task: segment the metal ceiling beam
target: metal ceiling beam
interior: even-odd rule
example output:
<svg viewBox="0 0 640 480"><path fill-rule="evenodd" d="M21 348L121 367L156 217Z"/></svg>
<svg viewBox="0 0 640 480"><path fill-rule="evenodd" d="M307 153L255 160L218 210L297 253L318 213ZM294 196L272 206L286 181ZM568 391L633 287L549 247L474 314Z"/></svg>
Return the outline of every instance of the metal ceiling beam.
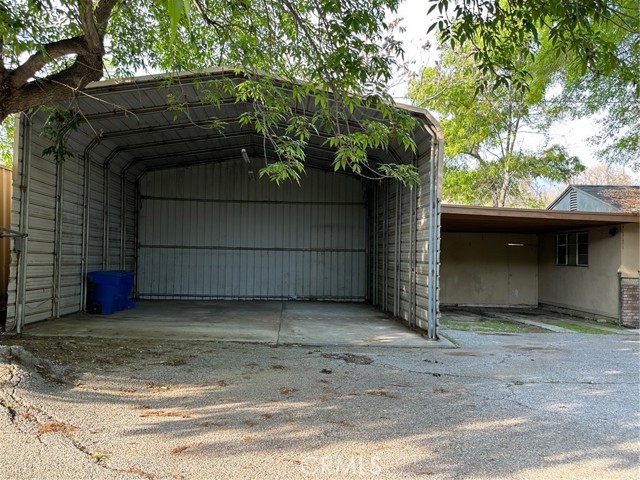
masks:
<svg viewBox="0 0 640 480"><path fill-rule="evenodd" d="M85 116L88 121L112 118L122 116L126 117L133 116L137 116L168 111L166 106L143 107L141 108L109 112L97 114L89 114ZM174 124L169 125L165 125L144 127L139 129L130 129L104 134L103 138L115 138L121 135L125 136L134 135L133 131L138 134L147 133L154 130L169 131ZM220 110L226 105L241 106L249 106L249 102L236 102L236 98L229 98L222 101L220 106L211 104L204 104L201 102L189 102L184 104L188 109L209 107ZM195 128L200 128L200 124L209 124L210 120L205 121L191 122L184 122L180 124L178 128L184 129L191 125ZM392 147L388 151L397 163L402 163L402 160ZM360 124L354 120L347 120L346 123L353 128L360 128ZM292 110L296 115L308 114L305 110L293 107ZM239 116L225 117L222 121L237 120ZM317 135L326 138L330 138L331 134L318 132ZM286 124L277 124L282 128Z"/></svg>

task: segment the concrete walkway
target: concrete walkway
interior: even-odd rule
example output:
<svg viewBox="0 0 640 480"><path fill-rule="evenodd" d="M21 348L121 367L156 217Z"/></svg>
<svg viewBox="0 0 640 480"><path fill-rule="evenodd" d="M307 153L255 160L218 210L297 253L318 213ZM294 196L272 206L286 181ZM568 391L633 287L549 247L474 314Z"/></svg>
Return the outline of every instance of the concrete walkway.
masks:
<svg viewBox="0 0 640 480"><path fill-rule="evenodd" d="M500 314L494 312L493 316L497 318L503 319L509 321L516 322L528 325L537 327L557 333L574 333L572 330L543 322L521 317L521 316L512 313L506 314Z"/></svg>
<svg viewBox="0 0 640 480"><path fill-rule="evenodd" d="M118 312L108 316L76 314L30 326L25 329L26 334L40 336L58 336L145 339L192 340L249 342L277 345L344 345L357 346L378 345L396 347L449 347L454 346L445 339L437 342L427 340L417 332L412 331L374 307L358 303L315 302L245 301L140 301L136 309Z"/></svg>
<svg viewBox="0 0 640 480"><path fill-rule="evenodd" d="M484 319L519 323L540 328L555 333L578 333L574 330L557 325L557 323L568 324L598 330L606 334L636 336L640 335L640 330L636 329L621 328L610 324L605 324L544 309L529 308L485 307L458 307L454 308L445 308L441 317L457 321L468 322L480 322Z"/></svg>

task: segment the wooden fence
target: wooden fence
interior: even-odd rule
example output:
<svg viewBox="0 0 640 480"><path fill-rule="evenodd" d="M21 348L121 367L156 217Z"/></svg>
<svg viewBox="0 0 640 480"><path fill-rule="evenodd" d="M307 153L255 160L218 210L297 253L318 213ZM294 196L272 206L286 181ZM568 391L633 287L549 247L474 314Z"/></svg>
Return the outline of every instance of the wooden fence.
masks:
<svg viewBox="0 0 640 480"><path fill-rule="evenodd" d="M0 166L0 226L6 227L10 227L11 223L11 208L12 186L12 170L6 167ZM10 238L0 238L0 324L2 320L2 315L6 307L6 296L8 284L9 271L11 259L10 252Z"/></svg>

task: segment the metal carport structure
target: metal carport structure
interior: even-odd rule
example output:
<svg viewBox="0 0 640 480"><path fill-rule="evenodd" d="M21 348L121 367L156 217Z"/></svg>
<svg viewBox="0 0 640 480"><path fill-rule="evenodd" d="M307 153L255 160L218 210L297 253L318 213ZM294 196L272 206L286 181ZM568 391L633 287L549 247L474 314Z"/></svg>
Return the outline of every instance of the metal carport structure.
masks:
<svg viewBox="0 0 640 480"><path fill-rule="evenodd" d="M253 107L227 95L218 106L201 101L196 85L212 78L240 79L232 70L219 69L203 74L183 74L173 87L160 76L94 83L76 99L86 121L66 139L74 155L61 165L41 153L50 143L40 134L48 114L41 111L20 115L18 123L11 227L25 237L12 240L12 261L8 299L8 328L20 329L27 324L81 311L87 302L86 273L93 270L125 269L135 273L135 294L142 299L188 300L227 299L363 301L371 303L437 339L440 175L443 136L437 123L426 110L404 107L420 121L415 133L417 153L411 153L392 143L388 150L369 151L370 161L416 164L421 184L412 189L390 180L372 182L348 173L334 173L331 164L333 152L320 135L313 135L306 150L306 173L300 185L279 186L257 177L258 157L274 155L259 133L239 122L240 115ZM175 118L166 101L176 84L188 107L189 118ZM228 123L223 132L208 129L212 115ZM353 115L377 117L376 110L359 109ZM308 96L303 108L314 111L314 99ZM243 161L243 149L251 164Z"/></svg>

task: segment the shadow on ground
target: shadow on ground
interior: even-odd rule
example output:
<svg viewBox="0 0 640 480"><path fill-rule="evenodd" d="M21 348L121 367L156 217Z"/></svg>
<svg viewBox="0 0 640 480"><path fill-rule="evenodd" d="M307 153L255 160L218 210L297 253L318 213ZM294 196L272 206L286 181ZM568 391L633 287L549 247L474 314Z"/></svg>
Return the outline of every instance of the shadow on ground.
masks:
<svg viewBox="0 0 640 480"><path fill-rule="evenodd" d="M138 478L198 478L226 476L236 478L536 478L638 478L638 344L634 339L612 336L551 334L502 336L454 332L463 348L457 350L279 347L229 343L27 337L15 341L37 355L32 363L10 355L3 364L14 371L5 383L17 387L2 394L13 410L14 435L35 435L44 443L63 443L87 462L98 463L101 472ZM55 422L69 427L42 434L42 425Z"/></svg>

